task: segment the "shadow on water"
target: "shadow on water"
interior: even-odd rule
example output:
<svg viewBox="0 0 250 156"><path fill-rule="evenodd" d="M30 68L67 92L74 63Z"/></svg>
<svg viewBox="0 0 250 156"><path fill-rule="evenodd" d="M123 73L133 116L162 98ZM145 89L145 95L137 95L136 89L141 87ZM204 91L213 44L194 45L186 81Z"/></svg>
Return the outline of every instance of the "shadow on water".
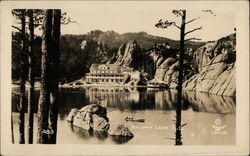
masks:
<svg viewBox="0 0 250 156"><path fill-rule="evenodd" d="M91 131L85 130L81 128L73 126L72 123L68 122L68 125L72 131L72 132L76 134L80 137L87 140L93 137L95 137L100 140L104 140L108 138L109 137L110 137L112 141L116 144L122 144L127 142L134 137L130 137L114 136L110 136L106 133L105 132Z"/></svg>
<svg viewBox="0 0 250 156"><path fill-rule="evenodd" d="M91 131L85 130L81 128L73 126L72 123L68 123L68 125L72 131L73 132L76 134L80 137L86 139L90 139L91 137L95 137L101 140L103 140L107 139L108 135L109 134L101 132L95 131Z"/></svg>
<svg viewBox="0 0 250 156"><path fill-rule="evenodd" d="M110 136L112 141L117 144L122 144L127 142L133 138L134 137L117 136Z"/></svg>

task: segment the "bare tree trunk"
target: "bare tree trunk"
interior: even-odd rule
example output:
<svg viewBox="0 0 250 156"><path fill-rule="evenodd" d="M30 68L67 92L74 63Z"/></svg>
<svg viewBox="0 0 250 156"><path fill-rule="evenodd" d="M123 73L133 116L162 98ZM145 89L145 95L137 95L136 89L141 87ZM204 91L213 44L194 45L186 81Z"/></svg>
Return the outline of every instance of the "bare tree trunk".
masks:
<svg viewBox="0 0 250 156"><path fill-rule="evenodd" d="M21 31L22 49L22 53L20 63L21 61L21 68L20 85L20 97L19 114L19 142L20 144L24 144L25 142L24 126L25 112L25 78L25 54L26 47L25 40L25 10L21 10L21 24L22 26Z"/></svg>
<svg viewBox="0 0 250 156"><path fill-rule="evenodd" d="M50 87L50 102L51 104L49 118L50 119L49 126L51 130L50 138L49 139L49 143L54 144L56 144L57 129L58 111L58 94L59 90L58 86L59 82L59 78L58 74L60 53L60 36L61 14L61 10L54 10L53 13L53 31L52 35L53 45L53 49L51 52L50 56L51 64L50 68L51 72L50 79L51 84Z"/></svg>
<svg viewBox="0 0 250 156"><path fill-rule="evenodd" d="M34 105L34 30L33 15L33 11L31 8L28 12L29 20L29 29L30 33L29 46L29 82L30 86L28 94L28 143L31 144L33 143L33 125L34 115L33 117L34 111L33 113Z"/></svg>
<svg viewBox="0 0 250 156"><path fill-rule="evenodd" d="M50 100L49 93L49 66L50 60L49 62L48 54L51 50L51 45L52 39L51 35L52 27L52 9L51 11L50 9L45 11L45 14L43 24L42 44L42 50L41 75L41 86L39 103L38 118L38 133L37 142L43 144L48 143L48 135L44 132L48 130L48 117Z"/></svg>
<svg viewBox="0 0 250 156"><path fill-rule="evenodd" d="M179 71L178 84L177 91L178 91L177 95L177 99L176 116L176 145L182 145L181 138L181 116L182 98L182 89L183 75L183 71L184 51L184 46L185 26L186 14L186 10L183 10L182 22L181 26L180 43L180 48L179 65Z"/></svg>
<svg viewBox="0 0 250 156"><path fill-rule="evenodd" d="M11 112L11 129L12 141L13 145L14 143L14 137L13 124L13 117Z"/></svg>

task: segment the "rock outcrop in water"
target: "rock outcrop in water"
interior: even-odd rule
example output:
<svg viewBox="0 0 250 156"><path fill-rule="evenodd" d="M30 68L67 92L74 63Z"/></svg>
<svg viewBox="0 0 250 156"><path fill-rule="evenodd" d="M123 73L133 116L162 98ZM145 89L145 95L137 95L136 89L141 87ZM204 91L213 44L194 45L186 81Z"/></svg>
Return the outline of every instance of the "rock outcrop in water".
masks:
<svg viewBox="0 0 250 156"><path fill-rule="evenodd" d="M95 104L91 104L89 105L88 105L79 110L77 109L76 108L72 109L67 118L67 120L73 122L73 125L84 129L87 130L106 131L109 129L108 119L107 117L106 110L105 108Z"/></svg>
<svg viewBox="0 0 250 156"><path fill-rule="evenodd" d="M115 125L111 125L109 129L108 133L113 136L128 136L133 137L133 135L128 128L121 124L113 124Z"/></svg>
<svg viewBox="0 0 250 156"><path fill-rule="evenodd" d="M183 84L184 89L193 91L204 92L219 95L232 96L236 96L236 69L235 65L236 57L236 33L231 35L214 42L206 44L197 50L194 54L194 66L198 73L194 75L188 80Z"/></svg>
<svg viewBox="0 0 250 156"><path fill-rule="evenodd" d="M109 122L109 120L107 116L107 112L106 108L96 104L90 104L80 109L80 110L75 108L71 109L71 111L68 115L66 119L67 121L72 122L73 126L74 126L87 130L91 130L108 133L113 136L132 137L133 137L133 135L131 131L125 126L121 124L110 125Z"/></svg>

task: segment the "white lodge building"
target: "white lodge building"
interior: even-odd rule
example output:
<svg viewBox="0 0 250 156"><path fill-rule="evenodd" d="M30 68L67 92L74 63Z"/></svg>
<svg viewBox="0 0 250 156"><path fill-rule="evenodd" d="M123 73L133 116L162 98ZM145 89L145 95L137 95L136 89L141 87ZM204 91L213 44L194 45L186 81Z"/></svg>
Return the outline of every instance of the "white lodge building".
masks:
<svg viewBox="0 0 250 156"><path fill-rule="evenodd" d="M91 83L125 83L131 73L132 73L133 69L133 68L126 67L120 66L116 64L92 64L90 68L90 73L87 73L86 76L86 82Z"/></svg>

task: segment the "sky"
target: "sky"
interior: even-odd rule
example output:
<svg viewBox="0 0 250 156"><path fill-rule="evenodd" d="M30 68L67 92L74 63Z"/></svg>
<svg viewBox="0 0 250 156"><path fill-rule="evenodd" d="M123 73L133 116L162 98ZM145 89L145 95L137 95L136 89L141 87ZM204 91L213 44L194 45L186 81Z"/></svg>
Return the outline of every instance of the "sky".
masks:
<svg viewBox="0 0 250 156"><path fill-rule="evenodd" d="M175 27L171 27L167 29L161 29L154 26L160 19L172 21L177 21L175 22L180 23L180 18L172 14L172 8L160 4L154 5L148 5L145 3L140 3L135 5L131 3L122 3L122 6L118 3L101 3L103 4L95 3L86 4L74 9L70 8L63 9L71 19L77 21L77 23L62 26L62 34L84 34L93 30L97 30L108 31L112 30L121 34L128 32L139 32L144 31L150 34L169 38L179 40L179 30ZM192 37L200 38L204 41L216 40L222 37L224 37L234 32L234 28L236 27L235 18L235 13L233 10L221 9L213 10L216 16L209 13L205 13L197 8L190 10L187 9L187 21L197 17L201 17L199 19L187 25L186 30L187 31L194 29L194 28L202 26L203 29L195 32L185 37L187 38Z"/></svg>
<svg viewBox="0 0 250 156"><path fill-rule="evenodd" d="M150 34L169 38L179 40L179 30L175 27L171 27L167 29L161 29L154 26L160 19L172 21L177 21L175 22L180 23L180 18L172 14L172 9L162 5L153 5L149 6L142 3L138 5L134 5L123 3L123 5L116 5L104 4L100 5L96 4L90 4L81 6L76 9L68 8L61 10L67 12L67 17L69 17L73 20L77 21L77 23L72 23L68 25L63 25L61 30L62 34L85 34L93 30L97 30L108 31L112 30L121 34L128 32L139 32L144 31ZM189 35L185 38L193 37L200 38L204 41L216 40L222 37L224 37L234 32L235 24L235 13L233 10L229 10L223 9L213 10L216 16L209 13L206 13L196 8L196 10L187 10L187 21L188 21L194 18L201 17L197 20L187 25L186 30L187 31L194 29L194 28L202 26L202 30L196 31Z"/></svg>
<svg viewBox="0 0 250 156"><path fill-rule="evenodd" d="M94 2L89 2L79 3L79 5L73 4L58 6L63 7L61 12L66 12L68 17L77 22L78 23L71 23L67 25L62 25L61 30L61 34L85 34L91 31L91 30L114 31L121 34L129 32L139 32L143 31L149 34L168 38L176 40L179 40L180 36L179 29L173 26L166 29L161 29L154 26L160 19L177 22L177 25L180 25L180 18L172 14L172 10L177 7L175 6L168 5L169 3L159 1L157 2L111 2L104 2L106 3ZM186 26L186 32L195 28L202 26L202 30L196 31L186 36L186 38L191 38L193 37L203 39L200 41L207 41L216 40L222 37L224 37L235 32L234 29L236 26L236 15L232 8L220 6L220 8L212 7L215 15L201 11L202 8L196 7L187 8L187 17L186 21L199 17L200 18ZM41 34L41 31L37 30L37 35Z"/></svg>

